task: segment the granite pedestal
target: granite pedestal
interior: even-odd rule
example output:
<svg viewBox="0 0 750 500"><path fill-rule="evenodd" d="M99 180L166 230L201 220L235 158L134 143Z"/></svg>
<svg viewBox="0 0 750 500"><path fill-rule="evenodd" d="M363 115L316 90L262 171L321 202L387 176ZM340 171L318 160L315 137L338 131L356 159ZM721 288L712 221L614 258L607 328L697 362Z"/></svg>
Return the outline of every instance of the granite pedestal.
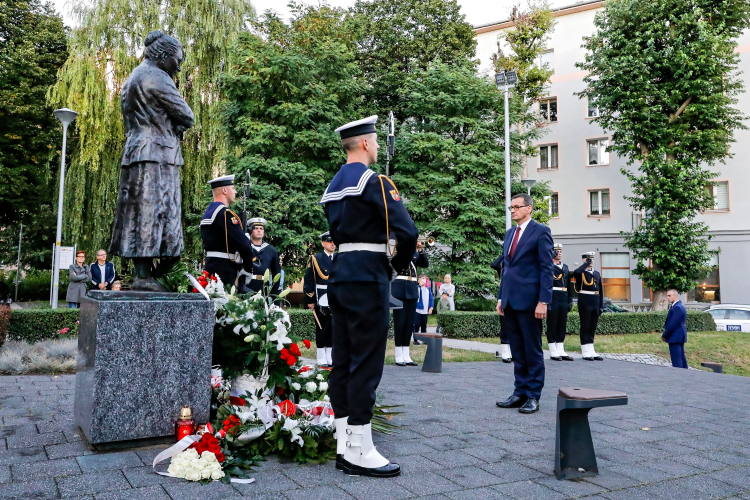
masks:
<svg viewBox="0 0 750 500"><path fill-rule="evenodd" d="M81 300L81 307L74 410L76 423L93 446L173 435L175 422L183 405L190 405L194 421L202 423L208 421L210 409L210 380L214 316L214 305L199 294L186 294L143 292L118 292L94 290Z"/></svg>

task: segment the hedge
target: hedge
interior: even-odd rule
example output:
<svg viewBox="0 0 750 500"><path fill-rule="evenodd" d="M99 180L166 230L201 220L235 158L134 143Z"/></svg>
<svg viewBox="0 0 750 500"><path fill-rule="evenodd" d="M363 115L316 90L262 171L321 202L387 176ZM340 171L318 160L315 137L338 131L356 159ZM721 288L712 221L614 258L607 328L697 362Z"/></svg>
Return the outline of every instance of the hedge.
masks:
<svg viewBox="0 0 750 500"><path fill-rule="evenodd" d="M289 331L289 335L297 336L315 342L315 319L311 310L299 308L291 308L286 311L290 314L291 327ZM392 338L393 336L393 318L391 313L389 321L389 329L388 336Z"/></svg>
<svg viewBox="0 0 750 500"><path fill-rule="evenodd" d="M32 343L43 340L62 337L76 337L78 333L78 322L80 309L54 309L37 309L12 310L11 316L8 328L8 340L22 340ZM62 336L58 333L65 328L69 328L68 332Z"/></svg>
<svg viewBox="0 0 750 500"><path fill-rule="evenodd" d="M438 320L441 326L441 331L445 337L454 338L471 338L494 337L499 336L500 330L500 316L495 312L471 312L451 311L438 315ZM663 331L667 311L660 312L622 313L605 313L600 316L596 334L623 334L659 332ZM710 314L706 312L699 312L689 311L687 318L687 331L716 331L716 326ZM580 327L579 315L575 314L569 314L566 330L568 334L578 334ZM546 321L544 325L546 331Z"/></svg>
<svg viewBox="0 0 750 500"><path fill-rule="evenodd" d="M18 291L18 301L48 301L50 297L51 270L27 270L23 279L19 282ZM0 281L4 281L10 290L11 298L15 298L15 271L0 271ZM59 290L61 300L64 304L63 300L69 284L69 274L67 269L60 271Z"/></svg>

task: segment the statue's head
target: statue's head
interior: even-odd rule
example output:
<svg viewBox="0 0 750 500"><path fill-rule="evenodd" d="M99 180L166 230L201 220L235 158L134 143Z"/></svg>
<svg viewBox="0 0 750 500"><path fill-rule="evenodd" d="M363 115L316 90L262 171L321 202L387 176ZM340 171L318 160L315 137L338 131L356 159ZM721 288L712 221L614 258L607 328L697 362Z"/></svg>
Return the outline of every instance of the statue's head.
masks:
<svg viewBox="0 0 750 500"><path fill-rule="evenodd" d="M145 58L153 62L160 68L166 72L171 76L180 71L180 67L183 60L183 53L181 44L173 37L156 30L149 33L145 39Z"/></svg>

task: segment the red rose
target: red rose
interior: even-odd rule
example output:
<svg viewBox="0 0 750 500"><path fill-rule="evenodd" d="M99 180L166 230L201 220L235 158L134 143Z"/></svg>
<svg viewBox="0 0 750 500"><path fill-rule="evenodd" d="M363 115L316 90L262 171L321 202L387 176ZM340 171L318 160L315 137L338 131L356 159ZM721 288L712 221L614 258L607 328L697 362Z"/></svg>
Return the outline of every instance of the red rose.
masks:
<svg viewBox="0 0 750 500"><path fill-rule="evenodd" d="M203 276L209 276L209 274L205 269L202 273Z"/></svg>
<svg viewBox="0 0 750 500"><path fill-rule="evenodd" d="M296 359L292 357L288 357L286 361L289 367L293 366L296 362Z"/></svg>
<svg viewBox="0 0 750 500"><path fill-rule="evenodd" d="M217 277L215 275L211 275L210 279L215 282L217 281Z"/></svg>
<svg viewBox="0 0 750 500"><path fill-rule="evenodd" d="M309 340L305 339L304 338L303 343L308 350L311 346L311 342Z"/></svg>
<svg viewBox="0 0 750 500"><path fill-rule="evenodd" d="M291 344L290 347L290 351L296 356L300 356L301 354L301 352L298 347L297 344Z"/></svg>
<svg viewBox="0 0 750 500"><path fill-rule="evenodd" d="M279 395L283 395L284 393L284 389L282 387L278 386L276 389L276 393Z"/></svg>
<svg viewBox="0 0 750 500"><path fill-rule="evenodd" d="M282 360L286 360L289 356L290 354L288 353L290 352L285 349L284 349L280 352L280 356Z"/></svg>
<svg viewBox="0 0 750 500"><path fill-rule="evenodd" d="M193 288L193 293L198 293L198 289L197 288Z"/></svg>
<svg viewBox="0 0 750 500"><path fill-rule="evenodd" d="M220 463L222 463L225 459L225 455L222 453L220 452L216 454L217 461Z"/></svg>
<svg viewBox="0 0 750 500"><path fill-rule="evenodd" d="M230 396L230 404L236 406L245 406L246 402L241 398L234 396Z"/></svg>
<svg viewBox="0 0 750 500"><path fill-rule="evenodd" d="M287 399L279 403L279 409L284 415L288 417L294 415L296 412L296 407L294 403Z"/></svg>

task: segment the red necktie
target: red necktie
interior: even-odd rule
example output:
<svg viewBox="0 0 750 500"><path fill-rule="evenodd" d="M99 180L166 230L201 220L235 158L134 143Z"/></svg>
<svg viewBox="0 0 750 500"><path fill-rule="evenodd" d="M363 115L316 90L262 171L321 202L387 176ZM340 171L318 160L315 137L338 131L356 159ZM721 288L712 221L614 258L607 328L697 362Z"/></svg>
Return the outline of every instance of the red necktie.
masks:
<svg viewBox="0 0 750 500"><path fill-rule="evenodd" d="M509 254L510 258L512 259L519 240L521 229L519 225L518 227L517 225L512 244Z"/></svg>

